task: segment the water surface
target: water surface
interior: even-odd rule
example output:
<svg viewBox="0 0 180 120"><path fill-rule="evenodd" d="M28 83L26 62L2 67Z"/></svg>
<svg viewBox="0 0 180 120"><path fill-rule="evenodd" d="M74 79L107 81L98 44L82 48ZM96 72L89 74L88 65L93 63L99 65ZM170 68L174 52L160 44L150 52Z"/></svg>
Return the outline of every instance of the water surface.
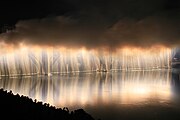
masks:
<svg viewBox="0 0 180 120"><path fill-rule="evenodd" d="M153 71L127 71L105 72L76 73L74 74L65 74L49 76L20 77L9 78L7 77L1 77L0 83L0 87L6 90L12 90L14 94L26 95L33 99L48 103L57 107L67 107L71 110L82 108L89 113L95 118L100 118L103 120L108 120L112 119L116 120L123 119L169 119L179 119L180 107L179 109L180 98L179 100L180 92L179 70L155 70Z"/></svg>

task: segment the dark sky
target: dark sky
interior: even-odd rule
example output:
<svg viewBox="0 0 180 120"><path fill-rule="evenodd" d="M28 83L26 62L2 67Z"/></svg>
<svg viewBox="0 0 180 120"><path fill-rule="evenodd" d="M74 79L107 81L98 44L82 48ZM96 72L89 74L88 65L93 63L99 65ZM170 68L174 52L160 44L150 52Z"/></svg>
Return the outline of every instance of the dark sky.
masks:
<svg viewBox="0 0 180 120"><path fill-rule="evenodd" d="M179 44L180 32L180 1L178 0L53 0L49 1L45 0L33 1L29 1L20 2L13 0L2 0L0 4L0 13L1 17L0 21L0 25L1 29L6 24L15 26L14 30L8 33L4 33L0 35L4 42L15 44L23 41L29 44L48 44L53 45L58 44L71 45L77 45L90 47L94 47L95 43L97 45L113 46L130 45L147 46L155 44L172 45ZM50 37L52 39L50 43L49 41ZM96 43L92 42L95 41Z"/></svg>
<svg viewBox="0 0 180 120"><path fill-rule="evenodd" d="M103 17L107 20L113 21L123 17L139 18L138 19L148 16L167 11L173 10L177 10L177 12L179 12L180 2L179 0L48 0L27 1L9 0L1 0L0 9L0 13L1 17L0 22L1 25L6 24L15 24L18 20L27 19L37 18L41 18L49 16L56 16L63 15L79 17L83 17L95 19L98 19L98 17Z"/></svg>
<svg viewBox="0 0 180 120"><path fill-rule="evenodd" d="M118 19L115 17L123 17L125 16L138 18L154 14L155 13L173 9L178 9L180 4L179 0L53 0L47 1L49 0L43 1L44 0L34 1L27 1L9 0L2 0L0 6L0 11L1 17L0 21L1 25L11 23L16 23L18 20L36 18L40 18L48 16L59 15L77 15L83 14L79 12L84 12L84 14L85 15L90 17L97 12L103 16L107 17L109 19Z"/></svg>
<svg viewBox="0 0 180 120"><path fill-rule="evenodd" d="M27 1L9 0L2 0L0 4L0 16L1 14L0 25L2 26L5 24L11 24L11 25L15 24L19 20L30 19L37 18L41 18L53 15L61 15L66 13L70 11L71 7L68 4L61 0L53 1L49 1L49 2L41 0L39 1Z"/></svg>

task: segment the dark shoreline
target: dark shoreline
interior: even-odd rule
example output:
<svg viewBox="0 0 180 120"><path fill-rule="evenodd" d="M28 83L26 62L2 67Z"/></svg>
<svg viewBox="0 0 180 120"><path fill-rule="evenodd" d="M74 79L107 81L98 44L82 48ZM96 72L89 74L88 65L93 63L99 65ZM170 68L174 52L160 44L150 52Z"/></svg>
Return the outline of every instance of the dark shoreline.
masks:
<svg viewBox="0 0 180 120"><path fill-rule="evenodd" d="M78 109L73 111L69 111L66 107L62 109L63 108L57 108L46 103L38 102L36 100L34 101L30 98L26 96L21 95L21 96L18 94L15 95L11 92L13 91L8 92L2 89L0 89L0 104L1 118L12 119L12 118L15 119L21 120L19 119L28 120L38 120L42 119L63 120L94 120L94 118L83 110L84 109Z"/></svg>

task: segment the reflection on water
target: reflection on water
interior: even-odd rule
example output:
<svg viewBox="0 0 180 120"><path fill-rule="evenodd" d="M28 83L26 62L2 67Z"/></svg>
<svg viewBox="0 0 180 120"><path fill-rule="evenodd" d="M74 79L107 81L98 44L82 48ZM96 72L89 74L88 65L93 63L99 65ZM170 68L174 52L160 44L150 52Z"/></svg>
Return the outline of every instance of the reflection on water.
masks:
<svg viewBox="0 0 180 120"><path fill-rule="evenodd" d="M82 106L89 105L96 106L100 103L106 105L114 103L119 104L133 104L146 103L155 101L162 102L166 102L170 101L172 96L171 82L172 75L170 71L166 70L160 71L125 71L109 73L87 73L71 74L67 74L56 76L39 77L13 78L1 78L0 83L0 87L8 90L12 90L15 94L17 93L28 96L34 99L41 100L39 101L47 102L58 107L62 107L65 106L69 107Z"/></svg>
<svg viewBox="0 0 180 120"><path fill-rule="evenodd" d="M180 104L180 69L174 69L172 73L172 77L171 84L172 92L173 96L172 94L173 99L176 103Z"/></svg>

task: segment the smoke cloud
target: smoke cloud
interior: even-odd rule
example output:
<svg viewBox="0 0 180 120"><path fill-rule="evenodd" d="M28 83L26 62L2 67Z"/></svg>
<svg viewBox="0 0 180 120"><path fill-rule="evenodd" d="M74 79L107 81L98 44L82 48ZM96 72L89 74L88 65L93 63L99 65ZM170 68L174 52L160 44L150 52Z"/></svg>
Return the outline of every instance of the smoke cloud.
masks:
<svg viewBox="0 0 180 120"><path fill-rule="evenodd" d="M15 25L15 29L4 33L0 34L0 41L10 45L18 46L21 42L26 45L49 46L53 46L76 47L74 48L84 47L90 49L95 48L106 47L114 49L119 48L123 46L146 47L151 47L155 45L161 45L170 47L179 46L180 44L180 25L179 21L180 19L176 16L171 14L175 12L171 12L165 15L162 13L157 15L149 16L140 19L136 19L128 17L120 18L114 22L105 23L102 18L101 20L102 22L95 23L93 20L93 22L79 18L63 16L49 17L41 19L35 19L20 21Z"/></svg>

